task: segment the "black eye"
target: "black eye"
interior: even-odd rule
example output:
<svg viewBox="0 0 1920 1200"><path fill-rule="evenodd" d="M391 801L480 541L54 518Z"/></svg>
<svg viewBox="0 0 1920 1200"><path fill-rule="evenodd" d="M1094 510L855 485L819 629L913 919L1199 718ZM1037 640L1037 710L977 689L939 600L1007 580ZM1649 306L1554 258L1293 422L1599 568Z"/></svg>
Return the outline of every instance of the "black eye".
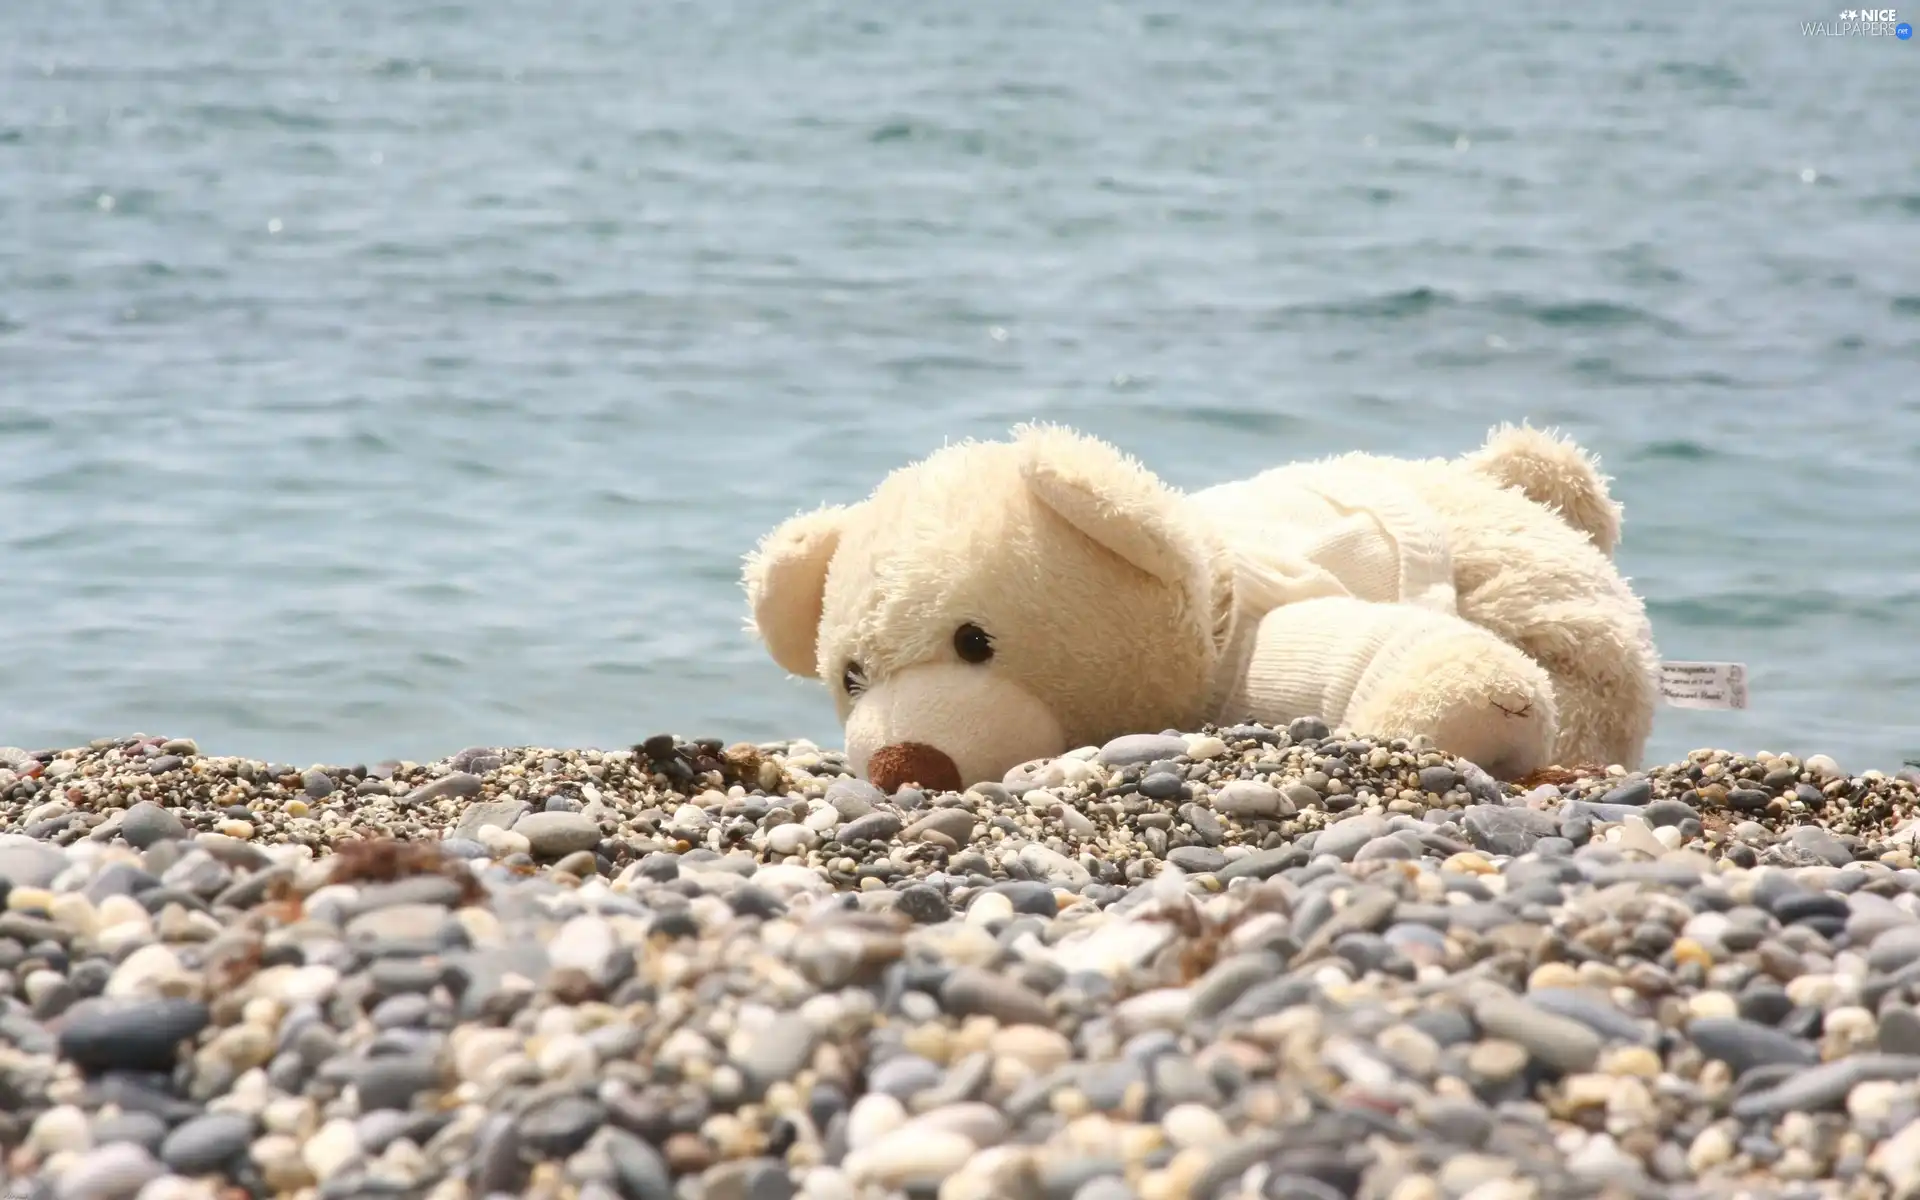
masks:
<svg viewBox="0 0 1920 1200"><path fill-rule="evenodd" d="M849 662L844 670L841 681L844 690L848 696L855 696L867 686L867 681L861 666L856 662Z"/></svg>
<svg viewBox="0 0 1920 1200"><path fill-rule="evenodd" d="M953 643L956 652L963 661L972 664L984 664L993 657L994 651L991 637L976 624L967 623L960 626L954 634Z"/></svg>

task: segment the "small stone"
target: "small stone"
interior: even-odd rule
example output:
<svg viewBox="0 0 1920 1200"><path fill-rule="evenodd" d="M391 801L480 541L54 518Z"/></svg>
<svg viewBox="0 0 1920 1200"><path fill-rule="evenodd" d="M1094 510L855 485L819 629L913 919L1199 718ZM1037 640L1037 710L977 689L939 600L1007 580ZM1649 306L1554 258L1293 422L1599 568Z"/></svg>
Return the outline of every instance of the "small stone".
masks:
<svg viewBox="0 0 1920 1200"><path fill-rule="evenodd" d="M980 1014L991 1016L1005 1024L1051 1024L1051 1015L1043 998L1012 978L976 968L962 966L950 973L941 989L940 1002L948 1012L961 1016Z"/></svg>
<svg viewBox="0 0 1920 1200"><path fill-rule="evenodd" d="M584 814L563 812L533 812L519 818L511 831L526 838L534 855L541 858L556 859L581 850L590 850L599 844L602 835L598 823Z"/></svg>
<svg viewBox="0 0 1920 1200"><path fill-rule="evenodd" d="M875 811L876 806L887 803L887 796L878 787L864 780L841 778L833 781L826 790L825 800L837 813L843 821L856 821Z"/></svg>
<svg viewBox="0 0 1920 1200"><path fill-rule="evenodd" d="M1467 809L1460 820L1468 842L1487 853L1517 857L1528 852L1539 839L1558 834L1559 822L1552 814L1534 809L1496 805L1480 804Z"/></svg>
<svg viewBox="0 0 1920 1200"><path fill-rule="evenodd" d="M1293 814L1297 809L1279 790L1269 784L1253 780L1231 780L1212 794L1211 805L1214 811L1243 820L1275 819Z"/></svg>
<svg viewBox="0 0 1920 1200"><path fill-rule="evenodd" d="M1534 1058L1563 1073L1591 1071L1603 1046L1600 1036L1584 1024L1556 1014L1512 995L1487 995L1473 1006L1475 1022L1488 1034L1518 1043Z"/></svg>
<svg viewBox="0 0 1920 1200"><path fill-rule="evenodd" d="M952 909L946 897L938 888L923 884L917 884L901 890L895 904L895 910L918 924L938 924L952 918Z"/></svg>
<svg viewBox="0 0 1920 1200"><path fill-rule="evenodd" d="M901 835L903 841L914 842L925 840L927 833L936 833L948 839L957 846L964 846L973 838L975 826L975 820L972 814L957 808L940 808L934 810L907 827Z"/></svg>
<svg viewBox="0 0 1920 1200"><path fill-rule="evenodd" d="M160 1149L159 1158L171 1170L184 1175L200 1175L218 1171L244 1154L255 1134L255 1123L252 1117L241 1113L215 1112L196 1117L178 1126L167 1136Z"/></svg>
<svg viewBox="0 0 1920 1200"><path fill-rule="evenodd" d="M1643 776L1632 780L1605 793L1600 799L1600 803L1621 805L1644 806L1651 801L1653 792L1652 783Z"/></svg>
<svg viewBox="0 0 1920 1200"><path fill-rule="evenodd" d="M1291 742L1319 741L1328 738L1331 732L1325 721L1318 717L1304 716L1293 719L1289 724L1287 732Z"/></svg>
<svg viewBox="0 0 1920 1200"><path fill-rule="evenodd" d="M1186 739L1176 736L1152 734L1132 734L1118 737L1104 744L1096 755L1098 762L1110 767L1121 767L1146 764L1154 761L1185 756L1188 748Z"/></svg>
<svg viewBox="0 0 1920 1200"><path fill-rule="evenodd" d="M519 1120L516 1130L521 1143L549 1158L562 1159L580 1150L606 1120L606 1108L598 1101L575 1095L563 1095L529 1109Z"/></svg>
<svg viewBox="0 0 1920 1200"><path fill-rule="evenodd" d="M1166 855L1166 861L1182 870L1193 873L1211 873L1224 868L1229 860L1223 852L1206 847L1189 845L1174 848Z"/></svg>
<svg viewBox="0 0 1920 1200"><path fill-rule="evenodd" d="M166 1072L173 1069L181 1043L196 1036L208 1024L210 1012L204 1003L187 999L168 998L124 1002L70 1012L59 1036L60 1054L86 1069Z"/></svg>
<svg viewBox="0 0 1920 1200"><path fill-rule="evenodd" d="M784 1163L765 1157L724 1162L709 1168L700 1181L701 1200L793 1200L794 1186Z"/></svg>
<svg viewBox="0 0 1920 1200"><path fill-rule="evenodd" d="M1877 1037L1878 1047L1882 1052L1920 1056L1920 1013L1908 1005L1895 1005L1885 1009L1880 1013Z"/></svg>
<svg viewBox="0 0 1920 1200"><path fill-rule="evenodd" d="M1226 1122L1210 1108L1199 1104L1188 1103L1174 1106L1160 1119L1169 1143L1179 1149L1196 1148L1208 1151L1225 1145L1232 1139L1232 1133Z"/></svg>
<svg viewBox="0 0 1920 1200"><path fill-rule="evenodd" d="M408 793L395 802L402 808L421 806L443 798L462 799L478 795L483 791L485 784L481 776L456 771L432 781Z"/></svg>
<svg viewBox="0 0 1920 1200"><path fill-rule="evenodd" d="M889 842L900 833L904 824L901 817L891 812L877 811L850 821L841 827L838 833L838 840L849 845L862 841L873 842Z"/></svg>
<svg viewBox="0 0 1920 1200"><path fill-rule="evenodd" d="M1344 862L1350 862L1361 848L1373 840L1386 835L1390 827L1384 817L1365 814L1342 820L1322 830L1313 846L1315 855L1330 854Z"/></svg>
<svg viewBox="0 0 1920 1200"><path fill-rule="evenodd" d="M53 1195L60 1200L133 1200L146 1185L166 1174L167 1168L153 1156L146 1147L129 1141L120 1141L101 1146L86 1153L75 1161L60 1177Z"/></svg>
<svg viewBox="0 0 1920 1200"><path fill-rule="evenodd" d="M143 851L159 841L186 839L190 833L183 821L172 812L150 801L140 801L127 810L120 824L120 834L131 845Z"/></svg>
<svg viewBox="0 0 1920 1200"><path fill-rule="evenodd" d="M1688 1036L1708 1057L1725 1062L1732 1068L1736 1077L1756 1068L1775 1064L1811 1065L1818 1061L1818 1051L1813 1045L1778 1030L1736 1017L1695 1018L1688 1026Z"/></svg>

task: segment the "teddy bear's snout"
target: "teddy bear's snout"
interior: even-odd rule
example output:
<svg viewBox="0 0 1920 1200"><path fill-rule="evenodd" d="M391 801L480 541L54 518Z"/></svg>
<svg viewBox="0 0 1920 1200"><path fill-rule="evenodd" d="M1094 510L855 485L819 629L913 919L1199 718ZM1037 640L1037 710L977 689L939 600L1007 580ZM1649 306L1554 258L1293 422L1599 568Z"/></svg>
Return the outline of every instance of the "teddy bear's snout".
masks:
<svg viewBox="0 0 1920 1200"><path fill-rule="evenodd" d="M881 747L874 751L869 761L868 772L871 782L889 795L908 784L935 791L961 791L964 785L959 769L950 756L933 746L916 742L904 742Z"/></svg>

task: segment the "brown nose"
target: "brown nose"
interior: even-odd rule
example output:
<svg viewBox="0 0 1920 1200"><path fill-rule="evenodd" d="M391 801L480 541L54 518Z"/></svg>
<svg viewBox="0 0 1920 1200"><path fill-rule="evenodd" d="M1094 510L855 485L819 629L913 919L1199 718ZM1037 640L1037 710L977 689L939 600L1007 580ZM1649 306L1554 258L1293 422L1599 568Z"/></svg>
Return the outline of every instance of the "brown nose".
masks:
<svg viewBox="0 0 1920 1200"><path fill-rule="evenodd" d="M907 742L881 747L871 755L868 774L872 783L889 794L909 784L938 791L961 791L963 784L958 769L950 757L936 748L922 743Z"/></svg>

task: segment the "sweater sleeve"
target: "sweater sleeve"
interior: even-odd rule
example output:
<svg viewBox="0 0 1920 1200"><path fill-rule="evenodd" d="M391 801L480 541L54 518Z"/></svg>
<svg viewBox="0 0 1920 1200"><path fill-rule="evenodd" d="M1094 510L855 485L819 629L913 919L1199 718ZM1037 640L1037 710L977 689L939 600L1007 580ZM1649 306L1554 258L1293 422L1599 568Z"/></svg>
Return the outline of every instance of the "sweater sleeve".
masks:
<svg viewBox="0 0 1920 1200"><path fill-rule="evenodd" d="M1348 597L1328 597L1277 608L1262 618L1240 663L1237 684L1226 690L1226 699L1214 718L1225 723L1248 719L1281 724L1300 716L1317 716L1337 726L1377 688L1389 681L1406 657L1431 638L1459 632L1466 623L1458 617L1429 609L1390 603L1373 603Z"/></svg>

